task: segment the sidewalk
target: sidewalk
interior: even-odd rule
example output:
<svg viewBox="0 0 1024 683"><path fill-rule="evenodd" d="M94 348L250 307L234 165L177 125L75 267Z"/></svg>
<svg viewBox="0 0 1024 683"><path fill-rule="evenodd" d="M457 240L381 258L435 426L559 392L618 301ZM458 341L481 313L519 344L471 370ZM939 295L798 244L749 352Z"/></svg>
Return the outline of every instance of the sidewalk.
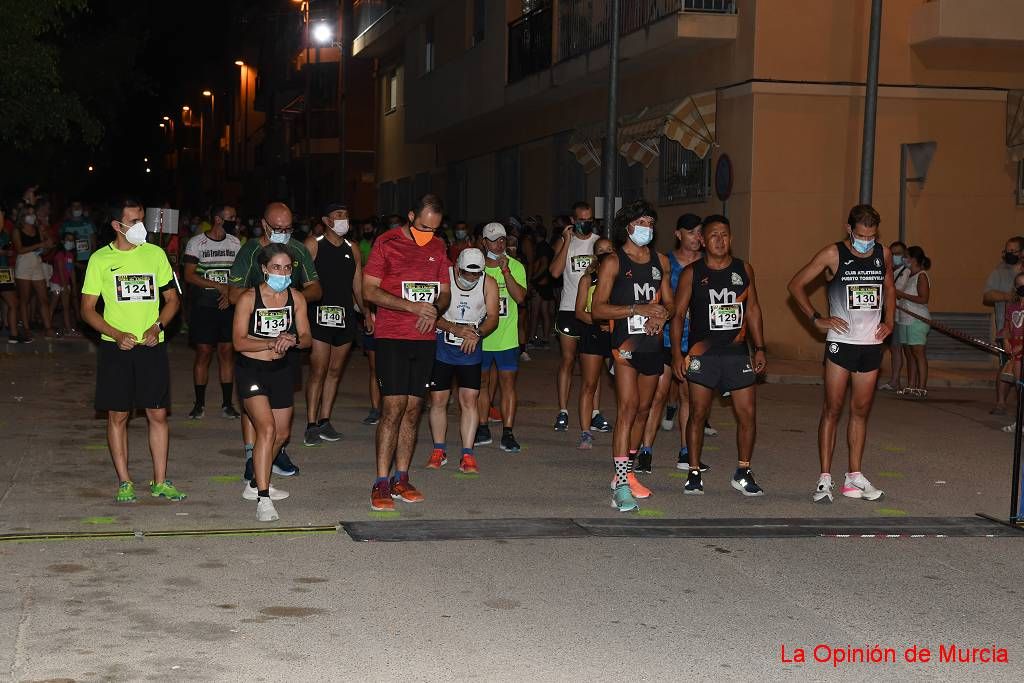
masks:
<svg viewBox="0 0 1024 683"><path fill-rule="evenodd" d="M928 387L932 389L937 388L964 388L977 389L994 387L995 370L993 366L978 364L959 364L946 361L932 361L929 365ZM822 361L792 360L774 359L769 356L766 382L772 384L822 385ZM887 374L883 372L879 379L884 382ZM883 366L883 371L887 366L887 360Z"/></svg>

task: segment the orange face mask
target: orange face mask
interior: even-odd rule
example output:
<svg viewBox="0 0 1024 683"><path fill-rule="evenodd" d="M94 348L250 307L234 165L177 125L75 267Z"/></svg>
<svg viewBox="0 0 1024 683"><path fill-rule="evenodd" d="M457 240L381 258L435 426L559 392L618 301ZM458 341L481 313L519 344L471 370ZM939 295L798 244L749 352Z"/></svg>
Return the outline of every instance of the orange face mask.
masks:
<svg viewBox="0 0 1024 683"><path fill-rule="evenodd" d="M434 235L433 231L426 231L418 229L414 226L410 226L410 232L417 245L421 247L425 246L430 242Z"/></svg>

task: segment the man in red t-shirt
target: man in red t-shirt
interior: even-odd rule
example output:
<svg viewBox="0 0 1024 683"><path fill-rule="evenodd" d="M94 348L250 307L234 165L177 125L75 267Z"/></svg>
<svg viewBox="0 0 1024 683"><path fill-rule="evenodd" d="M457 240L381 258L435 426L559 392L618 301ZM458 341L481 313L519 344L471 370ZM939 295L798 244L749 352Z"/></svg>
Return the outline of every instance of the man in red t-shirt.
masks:
<svg viewBox="0 0 1024 683"><path fill-rule="evenodd" d="M376 352L376 374L382 397L382 413L376 431L377 476L371 492L371 509L390 510L394 508L393 497L410 503L423 501L423 495L409 483L408 471L411 464L422 403L430 380L436 350L435 321L447 308L450 298L449 263L443 241L433 235L442 222L443 208L440 198L433 194L425 194L409 214L409 225L388 231L375 240L363 272L363 298L366 303L375 305L374 332ZM396 472L390 477L392 461Z"/></svg>

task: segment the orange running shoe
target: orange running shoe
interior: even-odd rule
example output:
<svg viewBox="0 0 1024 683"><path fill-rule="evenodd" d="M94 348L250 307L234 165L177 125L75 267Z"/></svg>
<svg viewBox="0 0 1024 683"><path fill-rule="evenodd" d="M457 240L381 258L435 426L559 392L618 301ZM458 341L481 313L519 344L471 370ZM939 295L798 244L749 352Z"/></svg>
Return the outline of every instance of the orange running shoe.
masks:
<svg viewBox="0 0 1024 683"><path fill-rule="evenodd" d="M459 468L462 473L478 473L478 468L474 456L470 454L464 454L461 458Z"/></svg>
<svg viewBox="0 0 1024 683"><path fill-rule="evenodd" d="M430 469L439 469L447 464L446 452L441 449L433 449L429 460L426 467Z"/></svg>
<svg viewBox="0 0 1024 683"><path fill-rule="evenodd" d="M633 497L637 499L645 499L651 497L652 492L639 481L634 472L629 472L626 476L627 482ZM613 478L611 486L613 491L615 488L615 481Z"/></svg>
<svg viewBox="0 0 1024 683"><path fill-rule="evenodd" d="M392 499L398 499L408 503L416 503L424 501L424 496L407 480L405 481L392 481L390 488L390 494Z"/></svg>
<svg viewBox="0 0 1024 683"><path fill-rule="evenodd" d="M502 416L499 410L495 406L491 406L489 410L488 417L489 422L502 422L503 420Z"/></svg>
<svg viewBox="0 0 1024 683"><path fill-rule="evenodd" d="M389 484L386 480L379 483L375 483L371 490L371 509L377 511L394 510L395 505L392 499Z"/></svg>

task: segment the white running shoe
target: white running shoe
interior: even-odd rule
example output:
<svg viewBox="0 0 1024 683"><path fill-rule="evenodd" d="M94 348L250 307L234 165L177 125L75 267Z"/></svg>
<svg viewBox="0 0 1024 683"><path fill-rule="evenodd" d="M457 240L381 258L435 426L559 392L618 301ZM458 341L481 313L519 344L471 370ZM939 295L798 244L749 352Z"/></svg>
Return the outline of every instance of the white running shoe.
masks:
<svg viewBox="0 0 1024 683"><path fill-rule="evenodd" d="M279 516L272 501L268 498L262 498L258 500L256 516L258 521L263 522L271 522L279 520Z"/></svg>
<svg viewBox="0 0 1024 683"><path fill-rule="evenodd" d="M523 351L520 355L519 360L522 362L528 362L532 361L532 359L530 355L525 351Z"/></svg>
<svg viewBox="0 0 1024 683"><path fill-rule="evenodd" d="M883 491L875 488L859 471L852 476L848 473L846 474L844 484L841 490L843 496L851 498L873 501L878 499L885 495Z"/></svg>
<svg viewBox="0 0 1024 683"><path fill-rule="evenodd" d="M1016 430L1016 422L1003 426L1001 429L1002 432L1007 433L1014 433Z"/></svg>
<svg viewBox="0 0 1024 683"><path fill-rule="evenodd" d="M811 495L814 503L833 503L833 493L834 485L830 474L821 474L818 481L815 492Z"/></svg>
<svg viewBox="0 0 1024 683"><path fill-rule="evenodd" d="M244 500L251 501L256 501L258 498L258 492L256 488L246 484L243 490L242 497ZM289 497L289 492L277 489L271 485L269 491L271 500L280 500Z"/></svg>
<svg viewBox="0 0 1024 683"><path fill-rule="evenodd" d="M704 431L705 436L712 437L717 437L719 434L718 430L713 427L709 424L705 424Z"/></svg>

